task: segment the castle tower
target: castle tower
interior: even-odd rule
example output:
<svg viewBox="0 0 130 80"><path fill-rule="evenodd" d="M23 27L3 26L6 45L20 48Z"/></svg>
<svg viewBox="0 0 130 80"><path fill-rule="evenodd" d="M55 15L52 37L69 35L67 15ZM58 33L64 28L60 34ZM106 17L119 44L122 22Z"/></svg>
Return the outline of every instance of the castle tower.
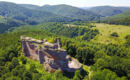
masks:
<svg viewBox="0 0 130 80"><path fill-rule="evenodd" d="M60 50L61 49L60 38L57 38L57 40L58 50Z"/></svg>

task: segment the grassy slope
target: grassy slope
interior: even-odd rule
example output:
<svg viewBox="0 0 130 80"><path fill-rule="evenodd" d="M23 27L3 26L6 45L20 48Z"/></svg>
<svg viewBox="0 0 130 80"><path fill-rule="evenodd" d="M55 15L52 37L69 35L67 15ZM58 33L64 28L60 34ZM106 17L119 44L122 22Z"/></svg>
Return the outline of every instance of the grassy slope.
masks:
<svg viewBox="0 0 130 80"><path fill-rule="evenodd" d="M115 25L103 24L96 23L95 25L97 26L95 28L99 30L100 34L99 34L92 40L91 41L93 42L106 44L111 43L116 43L114 44L120 43L121 44L125 42L125 39L126 35L130 35L130 26L119 25ZM119 36L119 37L116 38L114 37L109 36L112 35L110 34L114 32L117 32Z"/></svg>

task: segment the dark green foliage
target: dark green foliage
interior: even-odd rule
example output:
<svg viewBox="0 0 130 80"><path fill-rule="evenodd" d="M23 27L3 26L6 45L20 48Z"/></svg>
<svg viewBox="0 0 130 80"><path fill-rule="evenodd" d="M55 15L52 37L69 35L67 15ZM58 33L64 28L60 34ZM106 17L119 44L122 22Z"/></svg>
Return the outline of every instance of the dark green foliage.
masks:
<svg viewBox="0 0 130 80"><path fill-rule="evenodd" d="M67 50L68 54L69 54L74 57L78 59L80 62L85 64L90 65L94 63L93 59L94 57L94 52L95 52L92 48L86 47L80 47L80 46L75 44L75 45L71 43L67 46Z"/></svg>
<svg viewBox="0 0 130 80"><path fill-rule="evenodd" d="M23 74L23 80L32 80L32 73L28 71L25 71Z"/></svg>
<svg viewBox="0 0 130 80"><path fill-rule="evenodd" d="M118 33L114 32L110 35L113 37L119 37Z"/></svg>
<svg viewBox="0 0 130 80"><path fill-rule="evenodd" d="M130 77L129 74L129 68L130 64L129 63L129 59L122 58L116 57L118 56L108 57L107 56L103 58L97 60L96 64L95 64L97 68L106 69L108 69L112 71L116 72L117 75L121 77L123 76L127 76L128 79Z"/></svg>
<svg viewBox="0 0 130 80"><path fill-rule="evenodd" d="M47 31L50 32L54 33L58 35L61 35L69 37L74 37L82 35L86 32L90 30L90 29L85 28L71 27L64 26L64 24L55 23L51 23L49 24L45 24L41 25L42 27L41 26L42 29ZM58 33L57 34L57 32L58 32Z"/></svg>
<svg viewBox="0 0 130 80"><path fill-rule="evenodd" d="M23 56L21 56L20 59L22 62L22 64L26 64L27 63L27 59Z"/></svg>
<svg viewBox="0 0 130 80"><path fill-rule="evenodd" d="M125 37L126 41L126 46L129 47L130 47L130 35L129 35Z"/></svg>
<svg viewBox="0 0 130 80"><path fill-rule="evenodd" d="M87 45L84 44L80 42L74 41L73 42L69 41L62 42L64 43L62 44L66 45L68 53L69 54L74 57L78 59L81 63L83 63L87 65L93 65L93 64L97 67L93 68L93 69L96 73L98 69L104 70L105 69L109 69L108 74L111 74L111 70L113 74L114 76L115 74L115 78L123 77L124 78L120 78L122 79L126 79L127 80L129 77L129 66L130 66L128 57L130 53L128 49L124 46L118 45L109 44L109 45L94 44L90 43L92 44L87 43ZM105 80L107 76L106 76L103 74L99 72L101 74L97 75L97 78L93 78L95 79L93 80L98 79L100 80L101 76L100 78L99 75L103 75L102 80ZM96 74L94 73L95 75L93 76L96 76ZM126 76L124 77L122 76Z"/></svg>
<svg viewBox="0 0 130 80"><path fill-rule="evenodd" d="M87 22L80 22L77 21L69 23L77 26L85 26L90 28L95 27L97 27L91 23Z"/></svg>
<svg viewBox="0 0 130 80"><path fill-rule="evenodd" d="M80 75L80 70L77 70L75 73L74 80L81 80L82 78L81 73Z"/></svg>
<svg viewBox="0 0 130 80"><path fill-rule="evenodd" d="M115 55L120 57L124 57L128 55L129 53L129 51L127 50L128 49L122 46L110 44L106 46L105 47L105 52L110 56L115 56Z"/></svg>
<svg viewBox="0 0 130 80"><path fill-rule="evenodd" d="M86 33L85 32L85 36L84 34L82 38L84 40L88 40L89 41L94 38L98 33L99 35L99 32L96 28L95 30L91 30Z"/></svg>
<svg viewBox="0 0 130 80"><path fill-rule="evenodd" d="M109 70L105 69L101 71L99 70L96 72L94 74L91 78L91 80L128 80L124 77L120 78L118 77L117 76L114 72L113 72Z"/></svg>
<svg viewBox="0 0 130 80"><path fill-rule="evenodd" d="M89 41L94 38L98 33L99 35L99 31L96 29L94 29L94 30L89 27L81 27L75 26L76 27L71 26L67 26L67 24L52 22L50 23L46 23L35 26L22 26L18 28L14 29L14 31L17 31L15 32L20 31L31 29L40 30L44 30L48 32L54 33L54 34L68 37L73 38L80 37L78 36L83 36L81 39ZM88 24L88 26L94 26L92 24ZM86 25L87 26L87 22Z"/></svg>

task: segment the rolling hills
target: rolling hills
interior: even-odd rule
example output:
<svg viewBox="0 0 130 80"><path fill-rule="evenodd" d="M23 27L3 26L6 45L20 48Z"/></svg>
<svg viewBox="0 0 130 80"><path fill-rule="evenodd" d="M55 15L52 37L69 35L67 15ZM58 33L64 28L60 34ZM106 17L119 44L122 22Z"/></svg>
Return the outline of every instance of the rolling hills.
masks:
<svg viewBox="0 0 130 80"><path fill-rule="evenodd" d="M0 2L0 26L2 33L7 31L9 28L16 27L22 25L27 25L27 24L31 25L35 25L40 23L51 22L66 22L83 21L81 22L93 21L100 20L105 23L116 24L122 24L129 25L130 23L130 19L129 17L130 11L126 11L130 9L130 8L124 7L116 7L106 6L96 7L90 8L86 10L76 7L75 7L68 5L63 4L59 5L48 5L40 6L28 4L18 4L7 2ZM111 17L106 17L106 16L110 16ZM104 18L101 18L102 17ZM10 25L12 26L9 26ZM6 27L3 27L4 26Z"/></svg>
<svg viewBox="0 0 130 80"><path fill-rule="evenodd" d="M76 19L84 21L89 21L94 20L100 17L101 16L90 11L86 11L82 9L68 5L62 4L60 5L52 5L54 6L50 5L45 5L41 7L36 7L36 5L34 9L33 7L33 9L37 10L50 12L55 14L67 17L74 19ZM28 8L32 8L31 7L32 6L30 5L26 6L28 5L24 6L24 7ZM29 6L30 6L30 7L27 7Z"/></svg>
<svg viewBox="0 0 130 80"><path fill-rule="evenodd" d="M130 10L126 11L126 12L116 15L105 18L103 18L102 17L101 22L112 24L116 24L119 25L117 24L126 25L130 25Z"/></svg>
<svg viewBox="0 0 130 80"><path fill-rule="evenodd" d="M101 15L105 17L116 15L124 12L130 10L130 7L120 7L106 6L99 6L97 7L93 7L89 9L87 9L87 11L91 11L97 14Z"/></svg>
<svg viewBox="0 0 130 80"><path fill-rule="evenodd" d="M26 8L23 7L17 4L8 2L0 2L0 15L3 16L7 17L8 19L8 17L11 18L25 22L32 23L33 24L34 22L34 24L38 22L42 22L53 21L65 21L70 20L72 19L61 16L48 12L44 11L34 10Z"/></svg>
<svg viewBox="0 0 130 80"><path fill-rule="evenodd" d="M121 19L130 17L130 10L127 11L122 13L120 13L120 14L109 17L103 19L109 20L116 19Z"/></svg>

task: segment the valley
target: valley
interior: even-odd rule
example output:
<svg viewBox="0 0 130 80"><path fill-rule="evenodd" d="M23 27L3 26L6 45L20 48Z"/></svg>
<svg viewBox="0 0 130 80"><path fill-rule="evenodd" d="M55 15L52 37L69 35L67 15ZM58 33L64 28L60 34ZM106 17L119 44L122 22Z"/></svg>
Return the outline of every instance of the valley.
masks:
<svg viewBox="0 0 130 80"><path fill-rule="evenodd" d="M10 2L6 2L0 1L0 80L129 80L130 78L130 18L129 20L130 15L129 13L130 7L123 7L105 6L101 6L85 8L77 7L65 4L53 5L48 5L40 6L29 4L18 4Z"/></svg>

